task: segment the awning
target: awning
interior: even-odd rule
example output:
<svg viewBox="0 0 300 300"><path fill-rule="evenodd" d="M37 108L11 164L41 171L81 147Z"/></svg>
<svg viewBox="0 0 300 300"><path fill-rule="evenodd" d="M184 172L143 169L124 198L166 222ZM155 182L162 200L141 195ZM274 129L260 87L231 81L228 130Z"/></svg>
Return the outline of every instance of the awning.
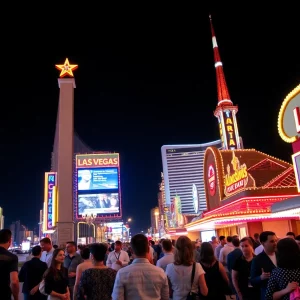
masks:
<svg viewBox="0 0 300 300"><path fill-rule="evenodd" d="M282 212L287 210L300 209L300 194L299 196L288 199L275 203L271 206L271 212L274 213Z"/></svg>

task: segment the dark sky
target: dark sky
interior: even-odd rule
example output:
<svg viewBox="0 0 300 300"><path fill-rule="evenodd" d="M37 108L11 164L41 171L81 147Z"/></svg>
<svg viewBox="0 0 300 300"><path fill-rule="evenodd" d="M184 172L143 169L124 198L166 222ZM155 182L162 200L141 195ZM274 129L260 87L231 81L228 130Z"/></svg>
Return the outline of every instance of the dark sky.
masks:
<svg viewBox="0 0 300 300"><path fill-rule="evenodd" d="M150 225L150 210L157 202L158 185L162 169L160 147L165 144L201 143L218 139L217 121L213 114L217 101L215 73L208 15L210 10L191 7L176 7L174 11L157 7L151 11L127 12L101 11L97 18L83 12L84 20L71 12L53 15L48 19L43 15L36 14L32 22L18 23L4 31L2 39L2 63L1 95L2 105L0 123L0 157L2 172L0 195L0 205L4 208L7 224L18 219L31 227L37 224L39 210L42 206L44 172L50 169L50 157L53 144L59 91L57 80L59 73L53 65L63 63L66 57L80 67L74 72L77 86L75 93L75 128L82 140L95 150L106 150L120 152L124 218L132 217L134 226L140 231ZM285 13L282 7L264 11L259 8L219 7L211 9L217 39L232 101L239 106L238 120L240 133L247 148L254 148L290 161L291 147L279 139L277 129L277 116L281 103L288 92L299 84L300 70L298 11L288 6Z"/></svg>

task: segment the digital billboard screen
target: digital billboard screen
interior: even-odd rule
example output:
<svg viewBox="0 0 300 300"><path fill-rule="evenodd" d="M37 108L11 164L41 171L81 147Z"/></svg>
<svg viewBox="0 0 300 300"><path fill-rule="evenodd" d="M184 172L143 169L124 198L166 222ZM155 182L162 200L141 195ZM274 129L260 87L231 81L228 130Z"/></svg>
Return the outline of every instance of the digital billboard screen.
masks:
<svg viewBox="0 0 300 300"><path fill-rule="evenodd" d="M82 216L82 215L91 213L99 215L102 214L119 214L120 210L119 199L119 194L117 193L98 193L94 194L84 194L78 195L78 215Z"/></svg>
<svg viewBox="0 0 300 300"><path fill-rule="evenodd" d="M78 191L100 190L117 189L119 188L118 168L94 168L90 169L78 169L78 175L77 173L78 180Z"/></svg>

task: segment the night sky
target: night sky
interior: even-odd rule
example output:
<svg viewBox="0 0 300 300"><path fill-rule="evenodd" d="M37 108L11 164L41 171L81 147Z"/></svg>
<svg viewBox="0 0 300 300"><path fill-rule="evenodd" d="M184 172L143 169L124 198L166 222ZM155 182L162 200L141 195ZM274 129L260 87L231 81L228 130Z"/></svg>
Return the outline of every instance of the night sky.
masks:
<svg viewBox="0 0 300 300"><path fill-rule="evenodd" d="M217 119L212 115L217 103L216 82L208 10L198 10L193 7L177 7L175 12L160 8L155 10L124 14L102 11L96 19L84 13L85 20L79 19L70 13L70 21L63 22L58 14L48 21L45 16L37 15L34 24L21 23L5 32L2 37L2 62L0 135L0 159L2 170L0 194L0 206L4 208L6 224L19 219L30 228L37 227L39 211L42 207L44 172L49 171L51 153L53 145L59 92L57 80L59 73L53 65L63 63L66 57L80 67L74 72L77 87L75 91L75 130L84 142L93 149L120 152L123 208L124 219L132 217L134 230L145 230L150 224L150 209L157 205L158 185L162 168L160 147L165 144L203 143L218 139ZM280 139L277 130L277 116L284 96L299 84L300 70L298 11L291 8L285 13L282 7L264 11L257 7L247 9L236 6L232 10L221 7L211 9L212 16L224 70L232 101L239 106L238 121L245 148L253 148L290 161L291 147Z"/></svg>

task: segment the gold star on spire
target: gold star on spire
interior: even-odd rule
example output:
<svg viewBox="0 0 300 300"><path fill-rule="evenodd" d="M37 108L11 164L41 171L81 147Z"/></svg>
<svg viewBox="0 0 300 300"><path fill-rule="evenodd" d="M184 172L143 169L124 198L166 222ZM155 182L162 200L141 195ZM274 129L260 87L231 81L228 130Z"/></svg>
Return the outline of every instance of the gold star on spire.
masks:
<svg viewBox="0 0 300 300"><path fill-rule="evenodd" d="M74 77L73 72L75 70L78 68L78 65L71 65L69 62L68 58L67 57L63 65L55 65L56 69L60 70L61 71L60 76L61 78L67 76Z"/></svg>

